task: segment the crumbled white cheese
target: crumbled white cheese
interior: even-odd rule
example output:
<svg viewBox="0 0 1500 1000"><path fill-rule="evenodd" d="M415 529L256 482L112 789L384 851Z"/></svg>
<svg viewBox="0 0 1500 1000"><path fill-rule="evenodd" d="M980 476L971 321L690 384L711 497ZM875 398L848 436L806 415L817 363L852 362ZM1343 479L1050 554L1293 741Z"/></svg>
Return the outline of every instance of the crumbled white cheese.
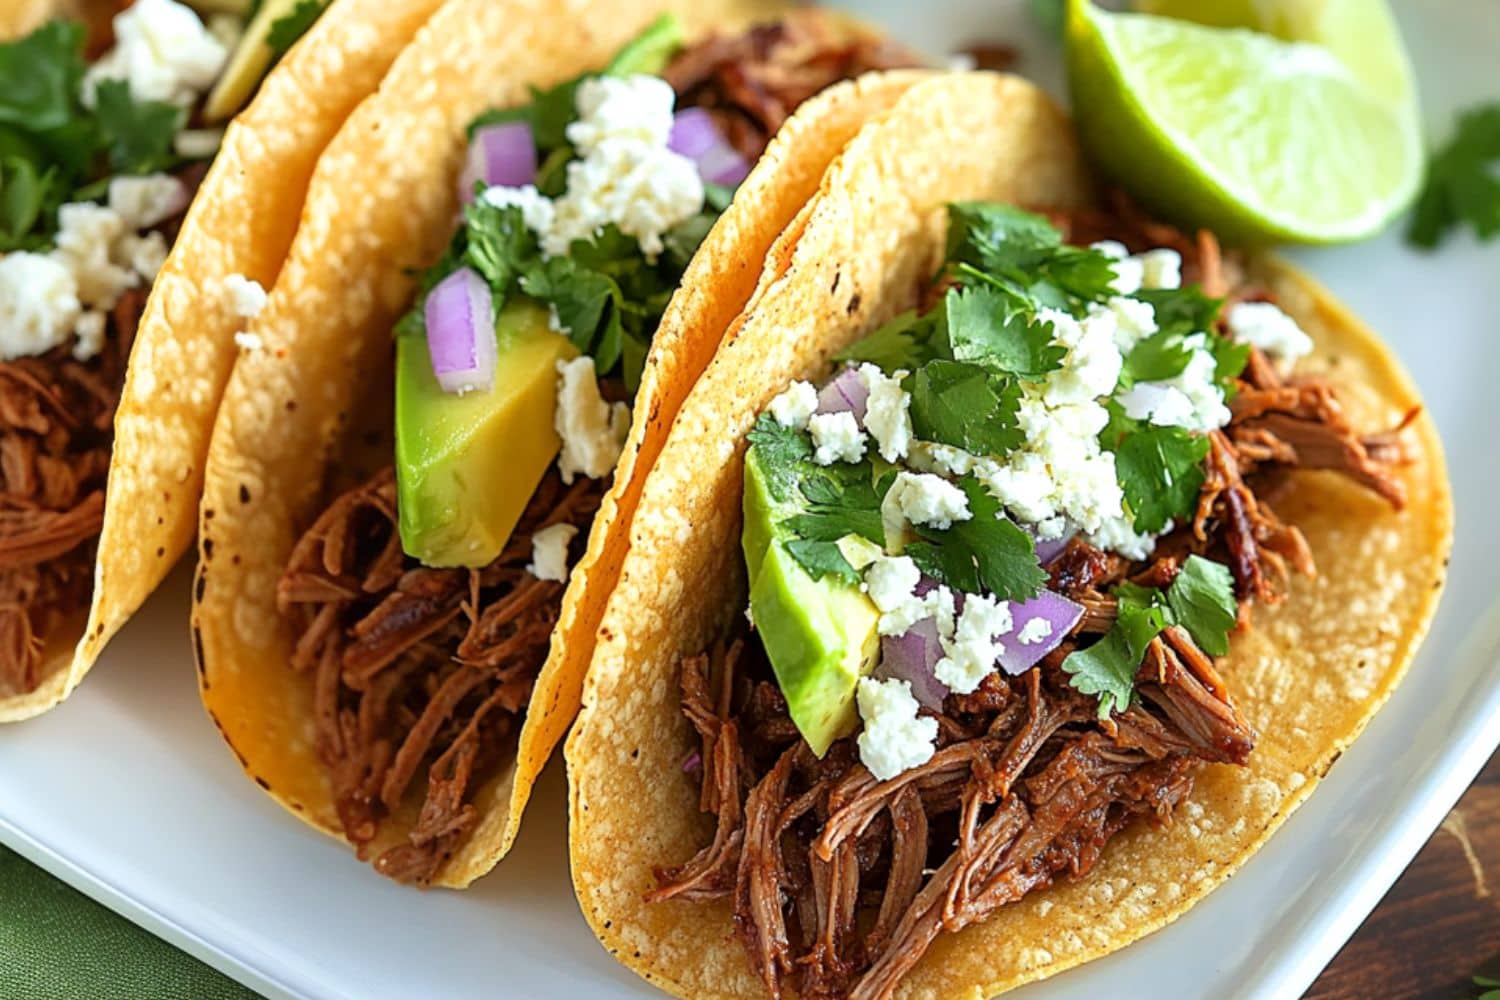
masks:
<svg viewBox="0 0 1500 1000"><path fill-rule="evenodd" d="M1159 248L1147 251L1137 256L1142 266L1142 275L1141 288L1148 290L1174 290L1181 287L1182 280L1181 275L1182 257L1177 251L1165 248Z"/></svg>
<svg viewBox="0 0 1500 1000"><path fill-rule="evenodd" d="M75 279L67 266L47 255L25 252L16 252L0 257L0 359L6 360L45 353L66 341L79 321L82 310Z"/></svg>
<svg viewBox="0 0 1500 1000"><path fill-rule="evenodd" d="M914 441L910 447L907 457L907 464L918 471L943 475L958 478L973 471L982 459L960 448L936 442Z"/></svg>
<svg viewBox="0 0 1500 1000"><path fill-rule="evenodd" d="M222 145L225 129L221 127L212 128L184 129L175 135L173 141L174 152L183 159L197 160L208 159L214 156Z"/></svg>
<svg viewBox="0 0 1500 1000"><path fill-rule="evenodd" d="M996 638L1010 632L1014 624L1009 604L984 595L965 594L963 608L952 637L941 640L945 655L934 667L935 677L957 694L971 694L988 675L994 671L1001 648Z"/></svg>
<svg viewBox="0 0 1500 1000"><path fill-rule="evenodd" d="M865 439L852 413L847 412L815 414L809 418L808 427L815 449L813 459L817 464L826 466L838 462L858 463L864 456L866 444Z"/></svg>
<svg viewBox="0 0 1500 1000"><path fill-rule="evenodd" d="M906 457L912 440L913 431L909 412L910 396L900 385L909 372L899 371L889 378L878 366L867 363L860 366L859 375L868 392L864 424L877 443L880 454L887 462L896 462Z"/></svg>
<svg viewBox="0 0 1500 1000"><path fill-rule="evenodd" d="M665 248L663 237L672 229L701 211L704 201L704 187L695 162L664 147L624 140L606 142L586 157L568 164L567 192L555 202L554 226L542 237L542 248L548 256L565 255L574 240L588 240L611 222L627 236L635 237L647 258L654 258Z"/></svg>
<svg viewBox="0 0 1500 1000"><path fill-rule="evenodd" d="M88 361L99 354L103 347L105 338L106 318L103 313L96 311L89 311L82 314L75 325L74 332L77 338L72 351L73 357L80 362Z"/></svg>
<svg viewBox="0 0 1500 1000"><path fill-rule="evenodd" d="M1312 350L1313 342L1310 336L1288 315L1271 302L1240 302L1231 307L1226 316L1229 331L1235 340L1249 344L1286 363L1294 363Z"/></svg>
<svg viewBox="0 0 1500 1000"><path fill-rule="evenodd" d="M180 212L187 206L189 199L186 187L176 178L166 174L157 173L143 176L121 176L111 179L108 188L108 206L120 219L125 228L135 230L151 229Z"/></svg>
<svg viewBox="0 0 1500 1000"><path fill-rule="evenodd" d="M1104 520L1095 530L1085 534L1085 540L1091 545L1103 551L1115 552L1129 559L1138 561L1149 558L1155 547L1156 535L1137 532L1133 525L1133 518L1124 514ZM1173 524L1169 521L1163 528L1162 535L1172 530Z"/></svg>
<svg viewBox="0 0 1500 1000"><path fill-rule="evenodd" d="M1205 432L1224 426L1230 420L1230 413L1225 403L1223 393L1216 381L1217 361L1208 346L1207 334L1197 333L1185 338L1183 342L1192 352L1183 371L1171 379L1138 383L1115 396L1132 419L1149 419L1153 424L1179 427L1198 432Z"/></svg>
<svg viewBox="0 0 1500 1000"><path fill-rule="evenodd" d="M907 522L942 530L950 528L954 522L968 520L971 516L967 497L962 490L947 480L933 474L899 471L882 503L883 516L889 506L892 520L898 515Z"/></svg>
<svg viewBox="0 0 1500 1000"><path fill-rule="evenodd" d="M1144 277L1144 265L1138 257L1126 256L1115 259L1112 263L1116 278L1110 284L1111 289L1119 295L1124 296L1134 295L1141 288Z"/></svg>
<svg viewBox="0 0 1500 1000"><path fill-rule="evenodd" d="M598 76L582 80L576 92L575 105L579 118L566 127L566 135L570 143L585 157L611 142L636 142L651 146L666 147L673 124L673 112L676 96L670 84L660 77L642 74L628 76Z"/></svg>
<svg viewBox="0 0 1500 1000"><path fill-rule="evenodd" d="M784 427L800 430L806 429L810 418L818 408L818 390L806 381L796 380L772 400L768 409L773 418Z"/></svg>
<svg viewBox="0 0 1500 1000"><path fill-rule="evenodd" d="M1130 256L1129 251L1124 243L1112 240L1097 241L1088 248L1103 254L1113 260L1122 260Z"/></svg>
<svg viewBox="0 0 1500 1000"><path fill-rule="evenodd" d="M606 476L614 469L629 430L630 408L620 401L609 405L600 395L593 358L583 355L570 361L558 360L557 367L559 374L554 426L563 444L558 462L563 483L571 483L577 474L596 479Z"/></svg>
<svg viewBox="0 0 1500 1000"><path fill-rule="evenodd" d="M116 245L114 256L148 284L153 283L165 263L168 253L168 249L165 238L160 231L152 231L141 235L126 233Z"/></svg>
<svg viewBox="0 0 1500 1000"><path fill-rule="evenodd" d="M1095 305L1081 321L1060 310L1044 309L1038 311L1037 319L1053 324L1054 342L1068 348L1061 367L1046 378L1044 401L1050 406L1088 402L1111 393L1118 381L1122 365L1121 352L1114 342L1118 324L1114 311Z"/></svg>
<svg viewBox="0 0 1500 1000"><path fill-rule="evenodd" d="M1159 331L1154 308L1150 303L1139 299L1117 296L1109 300L1106 306L1114 316L1115 324L1114 343L1123 355L1127 355L1140 341Z"/></svg>
<svg viewBox="0 0 1500 1000"><path fill-rule="evenodd" d="M555 211L553 201L541 194L535 186L530 184L519 187L490 186L480 195L482 201L497 208L519 207L525 226L542 237L552 229Z"/></svg>
<svg viewBox="0 0 1500 1000"><path fill-rule="evenodd" d="M236 331L233 336L234 343L241 349L249 351L258 351L264 349L264 341L259 334L248 331Z"/></svg>
<svg viewBox="0 0 1500 1000"><path fill-rule="evenodd" d="M228 58L228 48L212 35L194 11L174 0L137 0L112 20L116 46L92 65L84 76L81 98L86 106L93 107L96 87L103 80L125 80L134 99L169 102L186 109L216 81Z"/></svg>
<svg viewBox="0 0 1500 1000"><path fill-rule="evenodd" d="M256 281L238 273L231 273L224 278L224 287L230 310L237 317L252 318L258 315L266 306L268 299L265 289Z"/></svg>
<svg viewBox="0 0 1500 1000"><path fill-rule="evenodd" d="M934 753L938 724L936 719L919 715L919 706L907 681L895 679L877 680L864 676L857 684L857 705L864 727L857 740L862 763L879 780L886 780L928 761Z"/></svg>
<svg viewBox="0 0 1500 1000"><path fill-rule="evenodd" d="M140 278L130 267L119 263L115 250L127 230L119 214L104 206L85 202L64 204L58 211L58 231L54 256L72 272L77 283L79 299L89 307L111 309L124 291L138 284Z"/></svg>
<svg viewBox="0 0 1500 1000"><path fill-rule="evenodd" d="M532 560L525 569L538 579L563 582L568 578L568 547L578 530L575 525L560 523L536 531L532 537Z"/></svg>
<svg viewBox="0 0 1500 1000"><path fill-rule="evenodd" d="M1048 620L1041 617L1033 617L1024 623L1017 634L1017 639L1021 644L1032 645L1042 642L1053 634L1053 624Z"/></svg>
<svg viewBox="0 0 1500 1000"><path fill-rule="evenodd" d="M899 635L907 631L917 622L927 618L935 619L940 636L951 635L954 628L954 600L952 592L946 587L935 587L919 597L915 592L921 580L921 572L911 559L903 556L893 557L879 556L871 561L865 570L862 587L881 614L877 628L880 635Z"/></svg>

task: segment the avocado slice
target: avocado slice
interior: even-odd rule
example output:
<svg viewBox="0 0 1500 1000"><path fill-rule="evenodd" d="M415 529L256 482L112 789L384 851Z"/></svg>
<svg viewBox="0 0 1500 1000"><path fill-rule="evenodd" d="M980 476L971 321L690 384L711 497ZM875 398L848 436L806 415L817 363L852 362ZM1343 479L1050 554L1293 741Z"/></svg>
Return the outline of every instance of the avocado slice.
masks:
<svg viewBox="0 0 1500 1000"><path fill-rule="evenodd" d="M799 510L794 500L778 500L770 488L769 478L753 445L747 452L745 466L743 547L750 581L750 611L794 722L816 755L822 756L834 740L852 731L856 723L855 696L857 680L874 668L879 656L878 610L860 588L832 577L814 579L786 549L787 533L781 524Z"/></svg>
<svg viewBox="0 0 1500 1000"><path fill-rule="evenodd" d="M616 53L605 69L606 76L626 76L638 74L660 75L673 56L684 45L685 33L681 21L673 14L667 13L658 17L637 36Z"/></svg>
<svg viewBox="0 0 1500 1000"><path fill-rule="evenodd" d="M274 53L268 41L271 26L298 6L299 0L263 0L245 29L226 66L204 104L203 117L206 122L215 123L226 121L245 105L270 67Z"/></svg>
<svg viewBox="0 0 1500 1000"><path fill-rule="evenodd" d="M509 301L497 317L497 380L493 390L456 395L441 390L432 368L425 335L407 333L398 338L396 368L396 464L400 534L404 551L427 566L484 566L498 557L541 479L561 447L554 426L558 361L574 358L578 352L564 335L549 327L547 310L527 299Z"/></svg>

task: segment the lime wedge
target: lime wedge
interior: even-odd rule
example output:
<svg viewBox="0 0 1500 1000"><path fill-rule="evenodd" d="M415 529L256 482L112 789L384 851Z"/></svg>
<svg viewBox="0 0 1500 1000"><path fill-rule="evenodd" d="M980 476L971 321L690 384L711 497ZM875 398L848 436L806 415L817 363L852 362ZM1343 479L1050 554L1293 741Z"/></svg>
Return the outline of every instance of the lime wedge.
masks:
<svg viewBox="0 0 1500 1000"><path fill-rule="evenodd" d="M1282 240L1316 243L1352 241L1375 233L1411 201L1422 176L1422 154L1410 70L1396 30L1381 0L1239 0L1219 6L1175 0L1149 0L1155 8L1175 12L1212 8L1213 27L1147 14L1108 14L1084 0L1069 0L1067 35L1069 76L1080 133L1099 168L1157 213L1188 225L1208 227L1233 240L1256 243ZM1222 25L1247 23L1270 30L1273 34Z"/></svg>

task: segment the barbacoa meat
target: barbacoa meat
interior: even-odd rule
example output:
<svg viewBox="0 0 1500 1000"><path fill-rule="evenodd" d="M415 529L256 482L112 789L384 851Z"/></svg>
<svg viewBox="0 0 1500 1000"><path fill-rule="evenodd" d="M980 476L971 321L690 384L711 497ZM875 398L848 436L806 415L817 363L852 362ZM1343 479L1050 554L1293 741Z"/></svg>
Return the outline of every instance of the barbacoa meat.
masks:
<svg viewBox="0 0 1500 1000"><path fill-rule="evenodd" d="M106 483L113 438L113 420L131 348L146 298L144 289L127 290L109 315L105 341L100 354L84 363L73 359L69 343L42 355L0 362L0 696L31 692L41 683L45 643L55 629L85 613L91 595L97 538L102 526Z"/></svg>
<svg viewBox="0 0 1500 1000"><path fill-rule="evenodd" d="M1074 539L1047 565L1051 587L1085 606L1085 614L1070 636L1035 669L1015 678L996 671L969 695L949 695L938 714L938 747L929 762L880 783L860 764L853 738L837 741L820 761L799 737L758 641L741 634L681 663L682 707L701 743L700 808L718 818L712 842L684 864L656 869L655 902L728 899L749 962L774 998L793 988L802 998L888 998L938 934L955 932L1054 882L1088 875L1111 837L1133 821L1167 825L1204 762L1245 765L1256 742L1210 658L1181 627L1170 627L1150 643L1136 677L1137 700L1126 710L1100 721L1094 700L1073 690L1060 666L1067 655L1109 629L1117 612L1110 588L1125 580L1152 587L1168 587L1189 554L1204 554L1231 566L1245 622L1248 599L1276 601L1290 572L1312 573L1312 554L1300 530L1279 520L1264 489L1294 467L1333 469L1399 508L1406 498L1392 467L1406 459L1400 432L1416 415L1383 432L1362 436L1351 427L1328 383L1312 378L1282 379L1265 356L1255 351L1236 389L1229 426L1213 433L1205 478L1193 520L1160 540L1150 560L1135 564ZM1145 218L1121 199L1112 211L1053 218L1072 243L1118 238L1134 251L1165 245L1184 254L1184 279L1230 300L1266 299L1266 290L1247 285L1243 265L1205 232L1191 237Z"/></svg>
<svg viewBox="0 0 1500 1000"><path fill-rule="evenodd" d="M484 569L426 568L402 553L398 529L394 471L388 469L335 501L300 540L278 585L278 606L302 627L291 664L313 678L317 753L329 771L337 810L347 838L363 850L415 784L425 784L418 820L405 842L375 857L376 869L397 880L426 885L477 822L472 800L475 790L511 750L533 684L546 657L564 589L563 583L539 579L527 572L535 531L562 522L580 527L580 545L604 491L600 481L582 479L567 487L553 469L538 487L502 553Z"/></svg>
<svg viewBox="0 0 1500 1000"><path fill-rule="evenodd" d="M778 20L733 35L715 34L684 50L663 74L679 96L679 105L709 108L731 144L753 164L787 118L805 101L833 84L873 71L923 65L915 55L875 35L852 34L823 10L795 10Z"/></svg>

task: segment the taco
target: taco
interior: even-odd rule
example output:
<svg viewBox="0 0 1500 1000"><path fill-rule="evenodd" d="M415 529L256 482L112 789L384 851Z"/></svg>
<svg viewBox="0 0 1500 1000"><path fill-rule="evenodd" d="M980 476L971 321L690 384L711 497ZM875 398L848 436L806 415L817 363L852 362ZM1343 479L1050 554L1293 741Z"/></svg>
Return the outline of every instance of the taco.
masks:
<svg viewBox="0 0 1500 1000"><path fill-rule="evenodd" d="M463 886L490 869L511 846L532 783L573 717L599 613L622 558L621 534L674 413L753 290L770 245L811 196L828 163L858 127L921 77L915 70L852 83L860 74L911 60L860 27L814 9L683 45L690 28L655 3L579 4L576 32L561 36L554 5L458 0L430 22L323 156L293 252L251 333L261 346L239 360L215 429L201 519L201 557L194 616L203 701L249 774L293 813L351 844L384 875L420 885ZM732 4L690 8L705 25L743 23Z"/></svg>
<svg viewBox="0 0 1500 1000"><path fill-rule="evenodd" d="M262 286L273 283L287 248L314 160L355 103L373 89L405 39L438 4L438 0L340 0L267 77L266 66L311 26L316 4L291 22L275 20L274 49L229 14L204 20L175 0L138 0L128 5L74 4L79 20L53 19L0 47L0 330L0 722L30 717L61 701L81 680L103 647L160 581L191 541L211 421L238 349L235 337ZM216 100L219 121L254 92L255 100L226 131L217 126L208 106ZM16 27L55 12L23 4ZM261 15L284 5L266 0Z"/></svg>
<svg viewBox="0 0 1500 1000"><path fill-rule="evenodd" d="M850 142L772 255L788 265L769 275L681 410L643 492L620 582L608 602L567 755L573 876L582 911L607 949L635 972L678 996L984 997L1118 949L1175 918L1238 868L1304 798L1391 692L1424 634L1442 584L1453 518L1441 446L1409 380L1384 346L1317 287L1275 259L1223 251L1210 233L1185 234L1089 196L1068 128L1057 112L1014 114L1019 101L1046 102L1018 80L968 73L919 83Z"/></svg>

